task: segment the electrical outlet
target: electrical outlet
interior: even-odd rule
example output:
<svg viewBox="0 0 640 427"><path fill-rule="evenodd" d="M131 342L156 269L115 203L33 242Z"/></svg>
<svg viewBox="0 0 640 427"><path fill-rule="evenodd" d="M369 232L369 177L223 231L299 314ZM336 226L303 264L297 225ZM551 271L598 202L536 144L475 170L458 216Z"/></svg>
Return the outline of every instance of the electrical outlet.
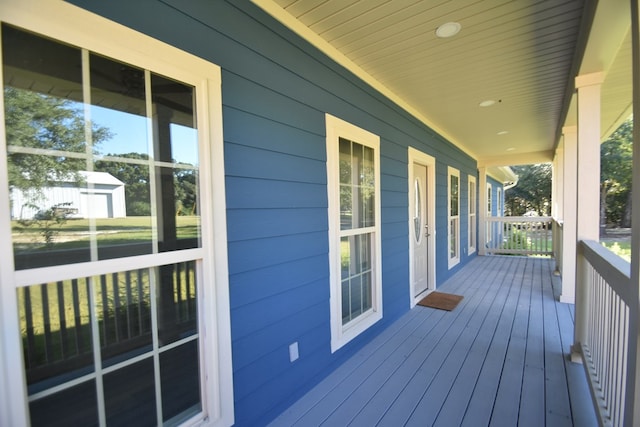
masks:
<svg viewBox="0 0 640 427"><path fill-rule="evenodd" d="M289 349L290 362L293 362L299 358L298 342L293 342L295 343L290 344Z"/></svg>

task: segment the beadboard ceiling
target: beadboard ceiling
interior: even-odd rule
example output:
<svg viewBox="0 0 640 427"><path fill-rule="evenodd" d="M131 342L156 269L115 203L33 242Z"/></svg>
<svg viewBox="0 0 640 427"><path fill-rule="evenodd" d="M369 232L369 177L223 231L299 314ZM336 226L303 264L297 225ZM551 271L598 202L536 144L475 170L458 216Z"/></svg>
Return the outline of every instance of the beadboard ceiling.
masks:
<svg viewBox="0 0 640 427"><path fill-rule="evenodd" d="M597 8L590 0L483 0L252 0L259 6L343 64L485 165L508 165L550 161L563 126L576 124L574 78L577 74L604 71L607 77L602 87L602 136L606 137L630 113L631 93L631 57L628 0L609 0ZM438 26L451 21L461 23L461 32L452 38L438 38L434 32ZM483 108L478 105L485 100L497 101L493 106Z"/></svg>

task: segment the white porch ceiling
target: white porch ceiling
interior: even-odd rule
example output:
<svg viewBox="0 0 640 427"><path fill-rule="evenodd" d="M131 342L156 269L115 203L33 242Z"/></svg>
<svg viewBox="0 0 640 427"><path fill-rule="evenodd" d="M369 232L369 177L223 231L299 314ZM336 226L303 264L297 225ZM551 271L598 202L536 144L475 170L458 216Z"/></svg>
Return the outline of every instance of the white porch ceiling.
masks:
<svg viewBox="0 0 640 427"><path fill-rule="evenodd" d="M575 124L574 78L578 73L604 71L608 77L603 86L602 134L604 139L630 113L631 91L631 49L628 35L630 23L627 0L608 0L597 3L590 0L430 0L252 0L259 6L323 50L477 159L481 165L507 165L550 161L563 126ZM463 27L457 36L447 39L436 38L435 28L449 21L459 22ZM478 106L483 100L494 100L497 104L485 108Z"/></svg>

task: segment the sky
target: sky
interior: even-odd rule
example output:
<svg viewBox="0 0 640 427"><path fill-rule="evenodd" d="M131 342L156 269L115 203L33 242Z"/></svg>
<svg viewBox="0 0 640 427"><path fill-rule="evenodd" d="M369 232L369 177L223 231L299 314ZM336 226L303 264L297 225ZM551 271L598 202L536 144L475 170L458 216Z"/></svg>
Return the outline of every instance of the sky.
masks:
<svg viewBox="0 0 640 427"><path fill-rule="evenodd" d="M95 125L109 128L112 135L110 139L102 142L98 148L100 154L123 154L132 152L149 154L147 135L146 118L141 116L120 111L96 106L92 106L91 110L92 120ZM175 161L198 165L197 131L189 127L173 124L171 126L172 154Z"/></svg>

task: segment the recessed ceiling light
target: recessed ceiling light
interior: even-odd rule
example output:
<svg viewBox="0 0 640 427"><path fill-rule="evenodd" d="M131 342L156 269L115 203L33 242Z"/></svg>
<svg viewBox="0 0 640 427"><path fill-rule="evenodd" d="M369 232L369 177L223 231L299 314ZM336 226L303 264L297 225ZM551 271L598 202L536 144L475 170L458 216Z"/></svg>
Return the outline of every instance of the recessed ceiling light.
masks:
<svg viewBox="0 0 640 427"><path fill-rule="evenodd" d="M481 107L487 107L492 106L496 104L496 101L494 100L485 100L479 103L480 108Z"/></svg>
<svg viewBox="0 0 640 427"><path fill-rule="evenodd" d="M499 135L505 135L509 133L508 131L504 130L502 131L500 131L496 134Z"/></svg>
<svg viewBox="0 0 640 427"><path fill-rule="evenodd" d="M437 37L442 38L447 38L452 37L459 33L461 29L461 24L457 22L448 22L441 25L436 29L435 33Z"/></svg>
<svg viewBox="0 0 640 427"><path fill-rule="evenodd" d="M507 148L506 151L510 152L511 151L515 151L515 148L513 147L509 147L511 148Z"/></svg>

